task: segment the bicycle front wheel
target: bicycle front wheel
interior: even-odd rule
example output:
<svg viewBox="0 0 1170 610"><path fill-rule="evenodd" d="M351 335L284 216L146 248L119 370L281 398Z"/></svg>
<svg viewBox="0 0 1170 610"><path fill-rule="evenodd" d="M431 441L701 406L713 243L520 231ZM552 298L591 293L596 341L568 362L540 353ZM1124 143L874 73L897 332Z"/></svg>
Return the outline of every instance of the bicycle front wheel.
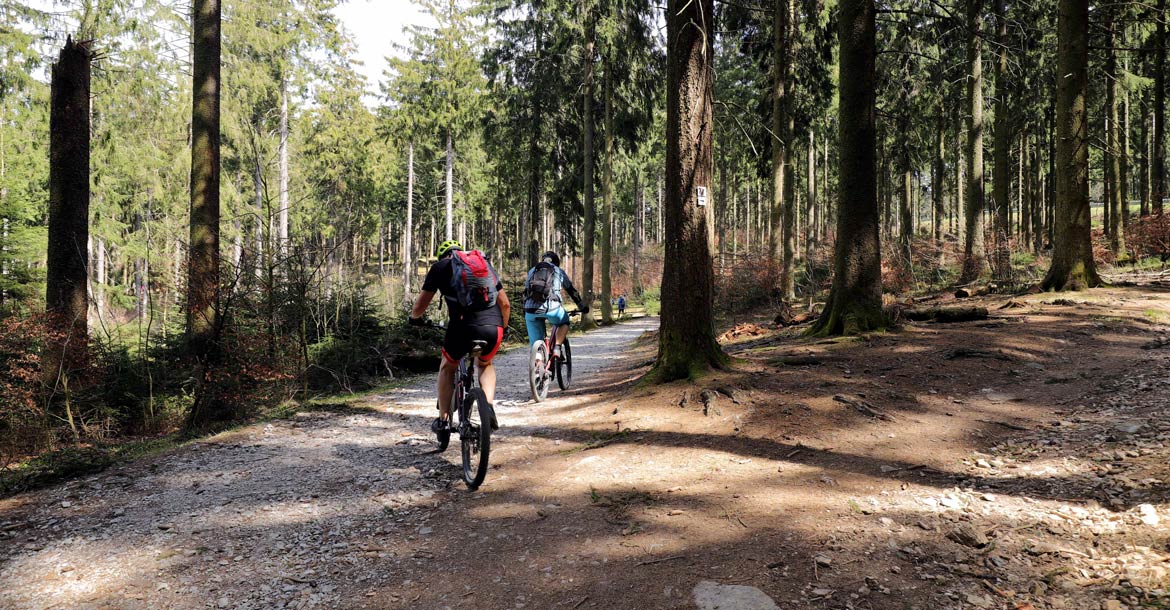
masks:
<svg viewBox="0 0 1170 610"><path fill-rule="evenodd" d="M463 479L469 489L475 491L483 482L487 473L490 447L491 422L494 415L483 391L477 387L469 395L460 414L462 420L460 425L462 449Z"/></svg>
<svg viewBox="0 0 1170 610"><path fill-rule="evenodd" d="M541 402L546 398L549 388L548 361L550 356L546 342L542 340L533 344L530 349L529 380L532 399L536 402Z"/></svg>
<svg viewBox="0 0 1170 610"><path fill-rule="evenodd" d="M570 343L568 338L566 337L561 347L561 353L562 357L557 363L556 370L556 374L558 385L562 391L568 390L571 384L572 376L572 363Z"/></svg>

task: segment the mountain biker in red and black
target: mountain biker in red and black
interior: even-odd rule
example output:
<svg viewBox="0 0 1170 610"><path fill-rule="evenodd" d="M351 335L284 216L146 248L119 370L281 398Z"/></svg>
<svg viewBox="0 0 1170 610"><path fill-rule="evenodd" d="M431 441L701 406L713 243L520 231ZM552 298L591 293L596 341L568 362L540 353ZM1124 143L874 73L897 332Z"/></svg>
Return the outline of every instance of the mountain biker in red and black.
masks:
<svg viewBox="0 0 1170 610"><path fill-rule="evenodd" d="M502 342L511 307L495 269L488 263L489 272L496 280L497 295L494 305L479 311L468 311L459 303L453 271L453 256L463 248L457 241L447 240L442 243L436 253L439 260L431 266L424 280L421 291L412 308L409 322L413 325L424 325L423 315L437 292L441 293L448 307L449 321L443 342L442 357L438 379L438 407L441 414L432 425L432 430L439 434L447 430L450 422L450 410L455 378L459 361L471 351L473 341L482 340L487 344L479 360L479 382L489 403L493 404L496 385L496 375L492 362Z"/></svg>

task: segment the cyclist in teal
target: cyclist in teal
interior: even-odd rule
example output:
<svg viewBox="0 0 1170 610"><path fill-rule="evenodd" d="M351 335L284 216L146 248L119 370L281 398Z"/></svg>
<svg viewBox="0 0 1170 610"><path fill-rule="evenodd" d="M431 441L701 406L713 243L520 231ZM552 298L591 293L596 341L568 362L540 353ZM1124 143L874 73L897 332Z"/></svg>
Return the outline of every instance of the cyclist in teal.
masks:
<svg viewBox="0 0 1170 610"><path fill-rule="evenodd" d="M559 267L560 259L556 252L548 251L543 254L539 263L528 272L525 284L525 298L524 307L526 324L530 345L544 339L546 330L545 325L546 319L555 329L555 340L558 353L569 331L570 319L563 306L562 292L567 292L583 315L588 314L589 309L565 272Z"/></svg>

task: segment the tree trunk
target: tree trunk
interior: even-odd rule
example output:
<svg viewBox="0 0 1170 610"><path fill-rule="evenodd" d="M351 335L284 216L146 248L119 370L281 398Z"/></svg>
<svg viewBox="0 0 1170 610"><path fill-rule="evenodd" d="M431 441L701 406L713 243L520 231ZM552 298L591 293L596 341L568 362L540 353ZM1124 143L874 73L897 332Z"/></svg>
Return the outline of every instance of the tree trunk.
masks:
<svg viewBox="0 0 1170 610"><path fill-rule="evenodd" d="M1165 0L1158 0L1155 16L1156 27L1154 45L1154 97L1153 120L1153 151L1151 173L1151 212L1156 215L1163 213L1163 199L1166 195L1166 157L1165 124L1166 113L1165 96L1166 15Z"/></svg>
<svg viewBox="0 0 1170 610"><path fill-rule="evenodd" d="M792 145L794 134L794 115L791 110L791 102L786 94L784 101L784 116L785 122L781 137L784 143L783 239L783 262L780 285L782 298L786 301L795 300L795 258L797 247L797 204L795 196L795 151ZM785 26L785 69L789 72L785 76L786 82L792 74L791 59L795 55L799 41L796 4L795 0L788 0L787 4L788 22Z"/></svg>
<svg viewBox="0 0 1170 610"><path fill-rule="evenodd" d="M1010 222L1010 201L1011 179L1014 169L1011 159L1011 96L1008 73L1006 5L1005 0L996 0L995 5L997 32L995 79L996 106L993 139L994 170L993 179L994 219L994 254L993 277L1002 282L1011 282L1011 256L1009 242L1011 233Z"/></svg>
<svg viewBox="0 0 1170 610"><path fill-rule="evenodd" d="M1110 247L1118 260L1124 258L1124 233L1121 229L1122 207L1125 196L1121 181L1121 154L1119 93L1120 85L1116 59L1116 35L1115 10L1111 7L1105 7L1106 51L1105 72L1107 127L1104 160L1105 165L1106 199L1105 215L1108 220L1108 236Z"/></svg>
<svg viewBox="0 0 1170 610"><path fill-rule="evenodd" d="M51 71L49 202L46 283L46 312L50 328L54 331L47 339L42 361L42 374L48 398L56 403L60 393L69 391L69 379L84 366L87 342L88 300L87 296L90 180L90 93L92 52L86 42L76 43L69 37ZM67 396L61 403L76 440L78 435Z"/></svg>
<svg viewBox="0 0 1170 610"><path fill-rule="evenodd" d="M279 162L279 199L278 222L278 235L279 245L277 249L282 258L287 257L289 249L289 162L288 156L289 120L287 84L283 76L280 83L281 111L280 117Z"/></svg>
<svg viewBox="0 0 1170 610"><path fill-rule="evenodd" d="M963 264L960 283L969 283L978 278L983 269L983 180L983 118L981 13L983 0L967 0L967 62L968 66L967 91L968 114L967 119L967 186Z"/></svg>
<svg viewBox="0 0 1170 610"><path fill-rule="evenodd" d="M936 249L941 255L942 249L942 235L946 212L944 200L945 166L945 144L946 128L945 97L940 94L939 99L938 115L936 121L935 143L931 176L931 194L934 213L933 234ZM938 81L941 86L941 77Z"/></svg>
<svg viewBox="0 0 1170 610"><path fill-rule="evenodd" d="M713 173L712 140L713 121L714 47L715 30L713 0L669 0L667 11L667 51L666 236L659 349L655 372L658 380L694 379L709 367L723 368L728 360L716 340L714 332L712 246L711 228L713 220L710 202L701 200L699 190L709 190Z"/></svg>
<svg viewBox="0 0 1170 610"><path fill-rule="evenodd" d="M1025 130L1022 134L1020 140L1020 155L1021 163L1020 186L1021 191L1020 228L1022 246L1026 250L1030 248L1033 241L1033 222L1035 211L1035 204L1032 187L1033 183L1033 166L1031 158L1031 135Z"/></svg>
<svg viewBox="0 0 1170 610"><path fill-rule="evenodd" d="M952 233L957 236L959 232L960 218L965 218L967 185L965 170L967 165L966 154L966 132L960 118L956 125L956 152L957 158L955 166L956 175L955 190L955 202L953 218ZM961 117L963 113L957 113Z"/></svg>
<svg viewBox="0 0 1170 610"><path fill-rule="evenodd" d="M814 246L817 242L817 227L819 223L819 207L817 203L816 156L816 143L814 130L810 127L808 136L809 142L807 154L806 213L807 224L805 256L806 264L811 268Z"/></svg>
<svg viewBox="0 0 1170 610"><path fill-rule="evenodd" d="M1068 76L1058 79L1056 103L1056 188L1053 260L1041 287L1046 290L1074 290L1101 285L1095 266L1090 235L1091 230L1088 185L1088 157L1086 97L1087 91L1089 0L1058 0L1058 59L1057 74Z"/></svg>
<svg viewBox="0 0 1170 610"><path fill-rule="evenodd" d="M772 121L771 127L773 148L772 163L772 203L769 216L770 220L769 245L768 253L770 272L775 272L783 259L783 230L782 225L784 217L785 173L788 143L783 132L787 124L785 115L786 101L787 40L788 0L776 0L773 12ZM782 282L784 278L776 278Z"/></svg>
<svg viewBox="0 0 1170 610"><path fill-rule="evenodd" d="M1131 193L1130 172L1130 151L1131 141L1130 100L1129 89L1125 87L1119 87L1122 96L1121 107L1122 116L1120 141L1119 162L1120 173L1118 180L1122 196L1120 217L1122 234L1121 252L1125 252L1124 236L1129 227ZM1127 28L1122 26L1120 45L1124 46L1127 42ZM1124 72L1129 72L1129 62L1127 57L1124 68Z"/></svg>
<svg viewBox="0 0 1170 610"><path fill-rule="evenodd" d="M257 280L262 280L264 273L264 247L265 233L264 228L269 218L265 209L261 161L258 151L254 156L253 178L255 217L254 228L255 234L253 238L254 244L254 250L251 263Z"/></svg>
<svg viewBox="0 0 1170 610"><path fill-rule="evenodd" d="M613 167L615 151L612 100L612 91L613 83L611 78L612 64L605 65L604 88L604 108L605 152L603 172L602 217L601 302L602 323L609 324L613 323L611 274L613 241Z"/></svg>
<svg viewBox="0 0 1170 610"><path fill-rule="evenodd" d="M595 130L593 89L594 73L594 36L595 32L591 19L587 16L586 30L585 55L585 73L583 91L584 153L583 198L584 215L583 238L582 283L580 290L585 303L590 306L593 301L594 265L594 241L596 230L596 206L594 194L594 162L595 158L594 135Z"/></svg>
<svg viewBox="0 0 1170 610"><path fill-rule="evenodd" d="M875 10L874 0L841 0L839 4L839 150L837 233L835 247L833 284L825 309L809 333L816 335L850 334L884 328L886 320L882 307L881 280L881 254L876 179L875 144L876 137Z"/></svg>
<svg viewBox="0 0 1170 610"><path fill-rule="evenodd" d="M1151 122L1148 100L1149 96L1148 92L1143 92L1139 107L1141 120L1141 133L1139 166L1140 170L1140 193L1139 214L1143 217L1148 216L1150 212L1151 189L1152 185L1151 176L1151 143L1152 139L1150 126Z"/></svg>
<svg viewBox="0 0 1170 610"><path fill-rule="evenodd" d="M1040 157L1040 143L1038 138L1033 135L1031 150L1031 162L1032 166L1030 171L1031 183L1032 214L1031 221L1031 247L1034 253L1038 255L1043 247L1043 237L1044 233L1043 212L1044 208L1042 187L1043 179L1043 167Z"/></svg>
<svg viewBox="0 0 1170 610"><path fill-rule="evenodd" d="M640 276L640 264L641 248L644 241L645 207L643 196L643 189L640 179L640 172L635 169L634 176L635 225L633 247L632 278L632 290L634 296L640 296L642 292L642 286Z"/></svg>
<svg viewBox="0 0 1170 610"><path fill-rule="evenodd" d="M413 215L413 200L415 176L414 171L414 150L413 139L408 144L408 163L406 216L402 236L403 282L403 299L408 302L412 301L412 282L414 274L414 262L412 242L414 228Z"/></svg>
<svg viewBox="0 0 1170 610"><path fill-rule="evenodd" d="M196 391L196 398L187 422L188 428L199 428L216 421L231 419L234 415L226 405L214 398L215 390L202 381L212 361L218 359L217 342L219 326L218 314L220 263L219 241L220 231L220 42L221 6L218 0L195 0L193 7L193 86L191 135L190 226L188 268L187 318L186 323L188 351L197 360L199 381Z"/></svg>
<svg viewBox="0 0 1170 610"><path fill-rule="evenodd" d="M215 336L219 292L220 150L220 0L195 0L193 7L193 67L192 154L190 190L191 201L188 276L187 334L191 353L199 358L208 354Z"/></svg>
<svg viewBox="0 0 1170 610"><path fill-rule="evenodd" d="M450 240L454 238L453 211L453 172L454 160L453 139L450 127L446 128L446 151L445 182L446 186L445 193L445 240Z"/></svg>
<svg viewBox="0 0 1170 610"><path fill-rule="evenodd" d="M912 172L909 148L907 144L902 144L899 162L902 186L899 199L899 223L900 227L899 240L900 259L898 262L907 274L912 273L912 245L914 233L914 226L912 210ZM909 133L909 131L903 131L900 133Z"/></svg>

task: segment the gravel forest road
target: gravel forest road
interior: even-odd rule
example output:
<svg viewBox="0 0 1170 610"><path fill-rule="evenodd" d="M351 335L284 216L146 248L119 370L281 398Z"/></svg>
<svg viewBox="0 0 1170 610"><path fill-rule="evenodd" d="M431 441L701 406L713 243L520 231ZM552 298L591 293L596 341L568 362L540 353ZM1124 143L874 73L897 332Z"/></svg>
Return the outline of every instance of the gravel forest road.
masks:
<svg viewBox="0 0 1170 610"><path fill-rule="evenodd" d="M289 419L244 427L159 455L51 488L0 501L0 608L325 608L382 607L410 602L414 570L434 559L434 553L416 542L441 538L429 523L443 511L472 511L467 497L491 495L493 483L507 478L510 466L501 456L479 492L470 495L459 480L458 446L436 455L428 424L434 416L434 375L418 377L399 389L366 401L369 408L301 412ZM516 349L498 356L500 386L496 407L502 426L492 447L503 456L525 442L526 436L566 414L562 407L583 400L593 377L615 365L638 336L657 327L657 318L643 318L573 337L576 392L561 395L554 388L548 401L538 406L528 401L526 349Z"/></svg>

